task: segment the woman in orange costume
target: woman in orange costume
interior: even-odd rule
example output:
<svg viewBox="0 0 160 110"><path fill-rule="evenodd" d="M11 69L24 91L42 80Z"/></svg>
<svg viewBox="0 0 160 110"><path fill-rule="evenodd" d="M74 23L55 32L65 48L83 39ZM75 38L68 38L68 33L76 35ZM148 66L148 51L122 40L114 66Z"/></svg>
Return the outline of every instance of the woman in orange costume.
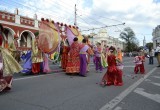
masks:
<svg viewBox="0 0 160 110"><path fill-rule="evenodd" d="M66 69L66 73L73 73L71 74L75 73L79 73L80 71L80 60L79 56L80 48L80 44L78 42L78 38L76 37L72 40L74 41L71 45L70 50L68 54L68 60Z"/></svg>
<svg viewBox="0 0 160 110"><path fill-rule="evenodd" d="M67 64L68 58L68 54L70 47L69 49L69 44L67 39L66 39L62 46L62 50L61 63L62 69L64 69L65 71Z"/></svg>
<svg viewBox="0 0 160 110"><path fill-rule="evenodd" d="M116 79L115 80L115 84L118 85L122 85L123 84L122 77L123 73L122 69L118 68L117 71ZM117 48L117 59L116 57L117 61L117 65L119 66L123 66L122 63L123 59L122 56L122 52L120 48Z"/></svg>

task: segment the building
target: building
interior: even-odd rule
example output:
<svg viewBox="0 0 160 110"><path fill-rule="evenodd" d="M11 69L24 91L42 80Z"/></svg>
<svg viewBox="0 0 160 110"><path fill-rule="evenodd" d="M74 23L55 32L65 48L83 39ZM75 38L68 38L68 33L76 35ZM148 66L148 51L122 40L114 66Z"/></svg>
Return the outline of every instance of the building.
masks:
<svg viewBox="0 0 160 110"><path fill-rule="evenodd" d="M117 38L115 38L113 37L108 35L107 30L103 28L104 29L100 29L98 33L98 34L91 33L93 34L89 35L94 37L89 39L91 40L90 41L94 44L96 44L96 42L104 43L104 45L111 46L113 46L117 48L119 47L120 48L123 50L124 50L124 43Z"/></svg>
<svg viewBox="0 0 160 110"><path fill-rule="evenodd" d="M6 37L7 41L6 43L5 41L5 45L7 45L11 43L12 41L13 43L14 35L17 35L18 37L18 47L24 49L32 48L31 47L31 42L32 38L36 38L35 37L34 33L38 31L39 29L40 21L37 20L37 15L35 14L33 19L31 18L26 17L24 16L20 16L19 14L19 10L17 9L15 9L15 13L12 13L4 11L0 11L0 23L3 25L4 29L4 33Z"/></svg>
<svg viewBox="0 0 160 110"><path fill-rule="evenodd" d="M152 38L153 41L153 48L155 49L157 47L157 43L160 43L160 26L159 24L156 28L155 26L155 30L154 28L152 33L153 39Z"/></svg>

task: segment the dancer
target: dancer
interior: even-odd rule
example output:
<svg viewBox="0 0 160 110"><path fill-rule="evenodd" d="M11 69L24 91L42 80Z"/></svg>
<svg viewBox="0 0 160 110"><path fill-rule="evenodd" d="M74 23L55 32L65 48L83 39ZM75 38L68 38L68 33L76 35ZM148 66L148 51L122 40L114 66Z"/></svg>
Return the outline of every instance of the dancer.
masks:
<svg viewBox="0 0 160 110"><path fill-rule="evenodd" d="M68 60L66 69L66 73L71 74L76 74L80 72L80 60L79 56L80 48L80 44L78 42L78 38L76 37L72 40L75 41L71 44L69 53L68 54Z"/></svg>
<svg viewBox="0 0 160 110"><path fill-rule="evenodd" d="M117 73L115 79L115 85L122 85L123 84L122 77L123 73L122 69L123 71L123 66L122 62L123 62L122 52L120 48L117 48L117 58L116 56L117 63L116 61L117 69Z"/></svg>
<svg viewBox="0 0 160 110"><path fill-rule="evenodd" d="M31 54L32 60L32 73L35 74L39 74L40 72L41 66L42 61L43 63L43 58L41 50L38 48L38 39L37 41L38 37L37 35L36 38L37 39L32 39L32 56Z"/></svg>
<svg viewBox="0 0 160 110"><path fill-rule="evenodd" d="M136 75L140 70L141 75L142 74L146 73L145 72L144 64L145 60L144 52L142 50L139 54L139 56L136 56L134 60L135 66L134 71Z"/></svg>
<svg viewBox="0 0 160 110"><path fill-rule="evenodd" d="M44 60L43 64L41 68L42 70L41 71L43 70L43 73L47 73L51 72L51 70L49 66L49 60L48 59L49 55L47 54L43 54L44 56L43 55ZM43 68L44 69L42 69L42 68Z"/></svg>
<svg viewBox="0 0 160 110"><path fill-rule="evenodd" d="M26 74L31 74L32 68L32 62L31 55L31 51L27 51L26 55L24 52L21 57L21 58L24 62L25 61L23 65L23 71L22 69L21 73Z"/></svg>
<svg viewBox="0 0 160 110"><path fill-rule="evenodd" d="M108 64L108 68L107 71L103 77L102 80L101 85L105 85L104 86L106 85L111 86L109 85L122 86L123 85L122 76L123 75L120 75L116 66L116 61L120 61L118 60L117 60L115 55L114 54L115 48L111 46L109 49L110 53L110 56L109 54L107 60Z"/></svg>
<svg viewBox="0 0 160 110"><path fill-rule="evenodd" d="M13 58L8 49L4 48L3 47L3 42L5 42L3 38L3 27L0 23L0 92L2 91L9 90L11 89L13 77L12 77L14 73L17 73L21 71L22 69L22 68L14 58Z"/></svg>
<svg viewBox="0 0 160 110"><path fill-rule="evenodd" d="M62 45L62 49L63 47L62 51L61 62L62 69L64 69L65 70L67 65L68 57L69 47L69 43L67 39L66 39L64 43Z"/></svg>
<svg viewBox="0 0 160 110"><path fill-rule="evenodd" d="M87 52L89 48L89 47L86 43L86 39L83 39L82 41L82 45L79 47L81 48L80 51L80 71L79 75L85 77L86 77L87 65L88 64L87 55L88 52Z"/></svg>
<svg viewBox="0 0 160 110"><path fill-rule="evenodd" d="M99 69L101 73L102 72L102 68L101 55L101 51L102 51L101 47L101 43L98 42L96 45L98 47L94 50L95 54L96 66L96 71L97 73Z"/></svg>

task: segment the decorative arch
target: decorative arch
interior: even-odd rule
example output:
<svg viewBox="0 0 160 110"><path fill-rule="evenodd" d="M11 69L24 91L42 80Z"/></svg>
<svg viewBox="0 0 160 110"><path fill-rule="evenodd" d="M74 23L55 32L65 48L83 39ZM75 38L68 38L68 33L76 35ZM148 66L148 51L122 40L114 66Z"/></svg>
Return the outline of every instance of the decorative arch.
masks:
<svg viewBox="0 0 160 110"><path fill-rule="evenodd" d="M4 35L5 39L4 37L5 41L3 44L5 48L8 48L9 44L11 44L13 41L15 32L12 28L5 26L4 27L4 31L5 37Z"/></svg>
<svg viewBox="0 0 160 110"><path fill-rule="evenodd" d="M12 36L13 38L15 34L16 34L14 30L13 29L6 26L3 27L8 30L9 30L10 33L11 31Z"/></svg>
<svg viewBox="0 0 160 110"><path fill-rule="evenodd" d="M32 32L28 30L25 30L20 33L20 37L19 41L20 43L20 47L24 47L31 48L31 42L33 38L34 40L35 36Z"/></svg>
<svg viewBox="0 0 160 110"><path fill-rule="evenodd" d="M21 39L21 37L24 32L28 32L32 38L35 38L35 35L29 30L25 30L21 32L20 37L20 41Z"/></svg>

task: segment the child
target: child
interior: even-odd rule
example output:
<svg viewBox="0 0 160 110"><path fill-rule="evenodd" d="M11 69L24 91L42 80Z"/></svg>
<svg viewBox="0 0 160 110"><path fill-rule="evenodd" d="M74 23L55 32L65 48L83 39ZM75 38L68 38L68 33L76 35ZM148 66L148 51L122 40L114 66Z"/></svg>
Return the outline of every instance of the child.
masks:
<svg viewBox="0 0 160 110"><path fill-rule="evenodd" d="M142 74L146 73L145 72L144 64L145 58L143 51L142 50L139 54L139 56L136 56L134 62L135 62L135 66L134 71L136 75L140 70L141 75Z"/></svg>

